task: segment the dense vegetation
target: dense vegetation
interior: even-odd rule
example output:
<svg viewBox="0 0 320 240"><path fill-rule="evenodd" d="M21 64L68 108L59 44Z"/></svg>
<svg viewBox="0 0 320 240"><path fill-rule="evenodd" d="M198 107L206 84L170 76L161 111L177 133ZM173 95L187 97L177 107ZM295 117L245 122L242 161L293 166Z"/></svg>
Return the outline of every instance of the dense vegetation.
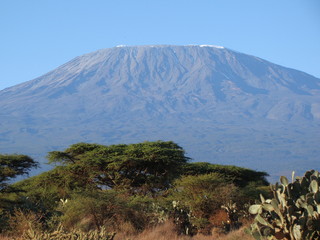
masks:
<svg viewBox="0 0 320 240"><path fill-rule="evenodd" d="M241 226L241 217L248 217L247 210L249 205L259 198L260 192L269 197L268 184L265 173L234 166L225 166L201 162L193 163L186 157L183 149L174 142L157 141L134 144L124 144L107 146L96 144L80 143L72 145L63 151L48 152L49 163L55 165L52 170L10 185L9 180L15 176L27 173L29 169L38 165L27 156L15 155L0 155L1 213L1 229L2 233L14 236L26 236L44 234L49 235L58 230L70 235L72 231L79 231L83 234L95 234L127 232L131 234L136 234L165 222L173 222L177 234L211 234L212 230L226 231ZM110 239L114 236L109 234Z"/></svg>

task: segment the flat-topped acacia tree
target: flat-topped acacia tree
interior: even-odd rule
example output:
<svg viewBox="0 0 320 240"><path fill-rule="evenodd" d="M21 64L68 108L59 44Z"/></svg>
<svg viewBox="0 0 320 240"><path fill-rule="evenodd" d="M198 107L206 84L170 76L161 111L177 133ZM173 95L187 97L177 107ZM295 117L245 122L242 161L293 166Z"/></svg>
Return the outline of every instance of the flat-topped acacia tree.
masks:
<svg viewBox="0 0 320 240"><path fill-rule="evenodd" d="M66 174L72 176L74 180L79 182L79 184L92 187L98 187L108 189L125 189L132 193L148 193L155 194L160 191L169 188L172 181L180 175L184 165L188 162L189 158L185 156L184 150L174 142L170 141L166 142L162 141L146 142L135 144L124 144L107 146L95 144L84 143L80 143L72 145L63 151L57 151L49 152L48 157L50 163L57 163L62 167L61 170Z"/></svg>
<svg viewBox="0 0 320 240"><path fill-rule="evenodd" d="M37 167L37 163L31 158L28 156L24 155L10 154L12 155L6 154L0 154L0 193L5 192L8 190L8 182L18 176L21 175L27 174L30 169L36 167Z"/></svg>
<svg viewBox="0 0 320 240"><path fill-rule="evenodd" d="M17 177L17 176L27 174L31 168L35 168L38 164L34 160L28 156L24 155L10 154L12 155L4 154L0 154L0 212L5 209L6 209L16 203L7 197L7 195L14 192L18 192L20 190L10 185L10 181Z"/></svg>

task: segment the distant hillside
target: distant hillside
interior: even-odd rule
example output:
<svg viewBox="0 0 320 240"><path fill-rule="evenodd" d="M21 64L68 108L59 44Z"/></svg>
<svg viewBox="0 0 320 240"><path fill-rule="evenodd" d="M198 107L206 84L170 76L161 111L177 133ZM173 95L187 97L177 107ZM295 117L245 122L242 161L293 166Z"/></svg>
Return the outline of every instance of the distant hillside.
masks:
<svg viewBox="0 0 320 240"><path fill-rule="evenodd" d="M0 152L29 154L43 162L47 161L43 158L48 151L64 149L72 143L83 142L94 142L102 144L133 143L149 140L173 140L183 147L194 161L208 161L214 163L238 165L268 172L275 177L296 170L301 173L318 165L320 153L319 143L320 107L320 79L299 71L283 67L253 56L246 55L226 48L207 45L199 46L124 46L101 50L81 56L38 78L0 91Z"/></svg>

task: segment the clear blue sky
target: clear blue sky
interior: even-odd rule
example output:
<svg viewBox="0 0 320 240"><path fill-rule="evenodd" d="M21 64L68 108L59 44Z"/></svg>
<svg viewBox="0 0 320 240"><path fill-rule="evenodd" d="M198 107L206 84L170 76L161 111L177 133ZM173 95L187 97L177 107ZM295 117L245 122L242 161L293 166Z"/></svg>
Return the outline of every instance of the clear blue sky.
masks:
<svg viewBox="0 0 320 240"><path fill-rule="evenodd" d="M218 45L259 57L284 66L301 70L320 78L320 0L181 0L62 0L0 0L0 89L33 79L53 69L77 56L103 48L108 48L118 45L135 45L168 44L180 45L195 44L209 44Z"/></svg>

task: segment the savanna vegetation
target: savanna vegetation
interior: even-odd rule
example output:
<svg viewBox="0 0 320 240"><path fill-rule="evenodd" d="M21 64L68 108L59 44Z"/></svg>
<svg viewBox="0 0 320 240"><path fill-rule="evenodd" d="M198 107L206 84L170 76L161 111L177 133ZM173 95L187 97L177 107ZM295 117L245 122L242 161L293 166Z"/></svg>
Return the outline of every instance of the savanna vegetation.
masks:
<svg viewBox="0 0 320 240"><path fill-rule="evenodd" d="M217 165L205 162L192 162L186 157L183 149L174 142L157 141L134 144L124 144L107 146L98 144L80 143L72 145L63 151L48 152L47 159L55 167L49 171L9 185L10 180L19 175L26 174L32 167L37 167L37 163L27 156L21 155L0 155L0 229L4 239L148 239L212 239L212 235L217 239L261 239L275 235L290 238L289 227L277 228L277 215L284 227L284 219L291 210L304 216L306 225L311 210L308 192L303 190L305 203L309 212L303 214L291 201L293 195L297 198L303 193L296 193L300 188L296 182L290 183L282 177L282 184L274 186L271 191L266 179L267 173L234 166ZM314 180L319 182L318 172L312 172L307 180L301 180L304 187L307 181L313 194L314 224L319 216L314 213L319 206L319 185L315 186ZM311 236L311 230L300 235ZM282 196L286 192L290 193L288 199ZM284 202L289 206L287 210L283 210ZM249 233L244 232L244 225ZM253 225L247 226L253 221Z"/></svg>

